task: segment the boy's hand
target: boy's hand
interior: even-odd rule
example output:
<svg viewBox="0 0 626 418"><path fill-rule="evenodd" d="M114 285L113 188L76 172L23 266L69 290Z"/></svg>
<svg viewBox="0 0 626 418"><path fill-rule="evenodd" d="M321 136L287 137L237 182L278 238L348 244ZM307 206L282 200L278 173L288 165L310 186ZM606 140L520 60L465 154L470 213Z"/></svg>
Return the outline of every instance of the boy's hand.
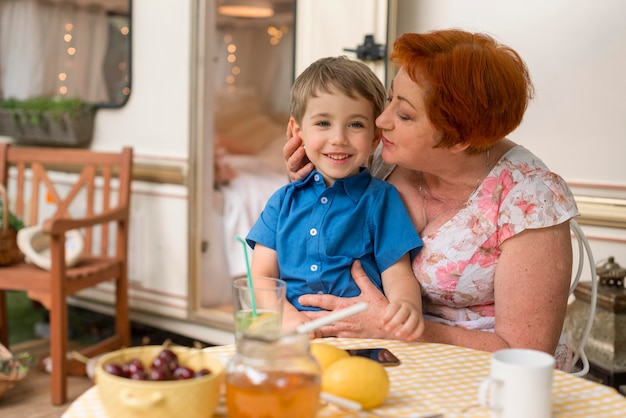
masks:
<svg viewBox="0 0 626 418"><path fill-rule="evenodd" d="M385 325L385 331L394 333L396 338L407 341L415 341L421 336L424 331L424 321L421 309L408 301L400 300L401 301L390 302L383 312L383 321Z"/></svg>

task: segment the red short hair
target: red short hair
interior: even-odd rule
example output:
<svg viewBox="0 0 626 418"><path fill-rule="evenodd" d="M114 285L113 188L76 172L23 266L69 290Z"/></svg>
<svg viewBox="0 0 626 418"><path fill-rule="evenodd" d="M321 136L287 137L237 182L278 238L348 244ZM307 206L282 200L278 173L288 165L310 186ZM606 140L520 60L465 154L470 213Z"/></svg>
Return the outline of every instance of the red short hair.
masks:
<svg viewBox="0 0 626 418"><path fill-rule="evenodd" d="M488 35L471 33L460 30L440 30L424 34L406 33L396 39L390 58L391 62L404 68L411 79L422 86L426 91L424 99L428 117L435 128L441 135L438 147L448 147L460 143L470 143L469 152L480 152L491 147L493 143L503 138L519 126L533 93L533 88L527 66L517 52L505 45L500 44Z"/></svg>

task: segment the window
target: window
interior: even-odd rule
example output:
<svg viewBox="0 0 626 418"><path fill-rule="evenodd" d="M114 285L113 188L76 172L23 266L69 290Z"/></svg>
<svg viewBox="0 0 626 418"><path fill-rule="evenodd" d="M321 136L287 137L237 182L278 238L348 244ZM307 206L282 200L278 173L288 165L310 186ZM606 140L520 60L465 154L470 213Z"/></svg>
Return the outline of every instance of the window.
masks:
<svg viewBox="0 0 626 418"><path fill-rule="evenodd" d="M4 0L0 4L0 98L23 100L36 97L58 97L79 98L90 103L106 107L122 106L127 100L130 93L130 64L131 60L130 21L130 0L74 0L70 1Z"/></svg>

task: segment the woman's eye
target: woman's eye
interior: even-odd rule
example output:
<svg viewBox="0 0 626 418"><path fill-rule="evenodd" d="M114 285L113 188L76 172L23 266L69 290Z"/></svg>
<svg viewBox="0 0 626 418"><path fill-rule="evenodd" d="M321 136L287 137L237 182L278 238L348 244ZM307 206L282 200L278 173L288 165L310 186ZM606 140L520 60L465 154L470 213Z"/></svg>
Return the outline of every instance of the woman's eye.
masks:
<svg viewBox="0 0 626 418"><path fill-rule="evenodd" d="M406 121L410 120L412 119L408 116L404 114L399 113L398 116L401 120Z"/></svg>

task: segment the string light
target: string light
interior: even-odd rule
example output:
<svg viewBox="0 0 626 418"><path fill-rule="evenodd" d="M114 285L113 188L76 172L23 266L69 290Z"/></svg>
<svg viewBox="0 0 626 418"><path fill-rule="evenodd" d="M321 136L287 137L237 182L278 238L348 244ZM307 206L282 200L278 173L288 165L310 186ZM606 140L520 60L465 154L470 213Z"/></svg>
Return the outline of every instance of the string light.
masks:
<svg viewBox="0 0 626 418"><path fill-rule="evenodd" d="M125 73L123 77L124 85L120 86L120 91L123 96L127 96L130 94L129 79L128 73L126 71L128 67L127 57L122 56L119 61L117 65L118 70ZM122 37L127 37L130 33L130 29L128 25L123 23L118 19L113 24L119 25L118 28L119 32ZM126 44L126 40L122 42Z"/></svg>
<svg viewBox="0 0 626 418"><path fill-rule="evenodd" d="M237 50L237 46L233 40L233 36L229 34L224 34L223 40L226 45L227 57L227 62L231 63L232 65L230 73L226 76L225 81L228 87L228 92L233 92L235 89L236 80L236 76L240 74L241 70L239 66L233 64L238 60L236 54Z"/></svg>
<svg viewBox="0 0 626 418"><path fill-rule="evenodd" d="M71 33L74 28L73 22L66 22L64 26L66 32L63 36L63 41L68 44L70 44L67 48L66 52L69 57L73 57L77 52L76 48L71 45L72 41L74 40L72 33ZM68 82L70 71L63 72L63 71L58 74L58 80L62 82ZM58 89L59 94L63 96L68 94L69 90L67 84L61 84ZM73 66L73 61L69 58L65 60L65 69L70 70Z"/></svg>
<svg viewBox="0 0 626 418"><path fill-rule="evenodd" d="M226 47L227 56L226 58L227 62L231 64L230 73L225 78L225 82L229 91L234 91L237 78L236 77L242 73L242 68L234 64L237 62L237 55L236 55L238 48L232 34L225 34L222 39ZM269 38L270 45L277 46L282 40L288 31L290 29L285 24L278 27L271 25L266 27L266 32Z"/></svg>
<svg viewBox="0 0 626 418"><path fill-rule="evenodd" d="M266 31L270 38L269 39L269 43L274 46L278 45L281 41L283 37L287 32L288 31L288 27L284 25L283 25L279 28L278 28L274 26L268 26Z"/></svg>

